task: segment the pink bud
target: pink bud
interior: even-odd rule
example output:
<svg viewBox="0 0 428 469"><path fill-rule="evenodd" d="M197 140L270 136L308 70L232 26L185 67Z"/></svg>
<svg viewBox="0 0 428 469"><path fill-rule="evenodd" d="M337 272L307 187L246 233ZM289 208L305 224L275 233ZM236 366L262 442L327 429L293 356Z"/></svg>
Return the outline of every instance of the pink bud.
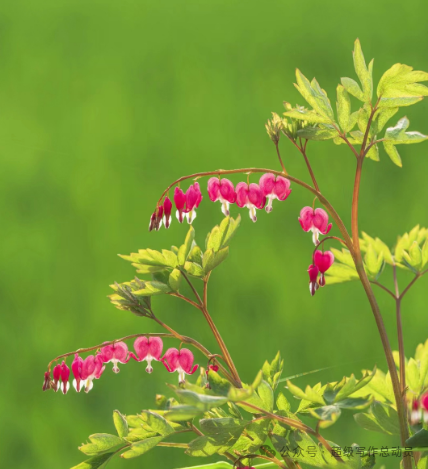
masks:
<svg viewBox="0 0 428 469"><path fill-rule="evenodd" d="M168 196L166 197L163 204L163 209L164 217L163 221L164 221L165 228L169 228L171 220L172 203Z"/></svg>
<svg viewBox="0 0 428 469"><path fill-rule="evenodd" d="M308 268L309 278L310 278L309 287L310 292L312 296L313 296L318 288L318 282L317 282L319 271L318 267L315 265L311 264Z"/></svg>
<svg viewBox="0 0 428 469"><path fill-rule="evenodd" d="M81 389L80 385L82 378L82 369L83 359L76 353L73 361L71 367L74 376L73 385L77 392L80 392Z"/></svg>
<svg viewBox="0 0 428 469"><path fill-rule="evenodd" d="M45 391L51 388L50 384L51 379L50 376L50 372L48 371L46 371L44 375L44 381L42 389L44 391Z"/></svg>

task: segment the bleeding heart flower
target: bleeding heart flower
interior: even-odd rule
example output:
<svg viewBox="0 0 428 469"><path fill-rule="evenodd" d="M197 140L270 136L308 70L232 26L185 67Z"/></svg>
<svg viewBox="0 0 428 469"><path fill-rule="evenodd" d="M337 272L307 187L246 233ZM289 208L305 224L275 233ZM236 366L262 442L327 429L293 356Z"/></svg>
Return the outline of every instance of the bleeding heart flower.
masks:
<svg viewBox="0 0 428 469"><path fill-rule="evenodd" d="M81 371L81 380L85 382L85 392L88 393L93 387L93 379L99 379L105 369L105 367L99 354L95 355L97 356L90 355L83 360Z"/></svg>
<svg viewBox="0 0 428 469"><path fill-rule="evenodd" d="M82 368L83 362L84 360L76 353L73 361L71 367L74 376L73 385L73 386L78 393L81 389L80 384L82 380Z"/></svg>
<svg viewBox="0 0 428 469"><path fill-rule="evenodd" d="M186 192L186 215L188 223L191 224L196 217L196 209L199 205L203 198L200 189L199 183L195 182L194 184L190 186Z"/></svg>
<svg viewBox="0 0 428 469"><path fill-rule="evenodd" d="M111 345L107 345L101 348L99 355L103 363L113 362L113 371L118 374L120 370L117 366L118 362L125 364L129 361L128 350L127 344L123 342L119 342Z"/></svg>
<svg viewBox="0 0 428 469"><path fill-rule="evenodd" d="M253 222L257 222L256 209L263 209L265 205L266 201L266 197L264 197L259 185L254 183L248 184L244 182L239 182L236 187L236 193L237 195L236 202L239 207L245 207L249 209L249 215Z"/></svg>
<svg viewBox="0 0 428 469"><path fill-rule="evenodd" d="M58 364L54 367L53 372L53 388L56 393L58 389L58 383L60 379L61 375L61 366L62 365Z"/></svg>
<svg viewBox="0 0 428 469"><path fill-rule="evenodd" d="M176 187L174 193L174 202L177 210L176 215L179 222L182 223L183 221L183 214L185 211L186 200L186 196L184 192L178 187Z"/></svg>
<svg viewBox="0 0 428 469"><path fill-rule="evenodd" d="M199 366L197 364L193 366L194 358L193 353L189 350L184 348L179 351L175 348L169 348L161 360L166 367L167 371L171 373L177 371L179 375L179 383L185 383L185 374L191 375L195 373Z"/></svg>
<svg viewBox="0 0 428 469"><path fill-rule="evenodd" d="M333 224L328 224L328 214L324 210L320 208L315 209L307 206L302 209L300 213L299 221L302 227L305 232L312 231L313 233L313 239L314 245L319 245L319 235L320 233L324 235L328 234Z"/></svg>
<svg viewBox="0 0 428 469"><path fill-rule="evenodd" d="M53 378L54 382L52 387L56 393L60 388L64 395L68 392L70 386L69 381L70 369L66 364L64 359L61 364L56 365L53 370ZM59 380L61 382L58 389Z"/></svg>
<svg viewBox="0 0 428 469"><path fill-rule="evenodd" d="M214 202L216 201L220 201L222 205L221 209L223 214L226 216L230 215L229 209L229 205L236 202L236 194L233 183L227 179L219 179L215 177L209 179L208 184L208 192L210 200Z"/></svg>
<svg viewBox="0 0 428 469"><path fill-rule="evenodd" d="M152 360L159 361L162 353L163 347L163 343L161 338L157 337L138 337L134 343L134 348L138 356L135 356L131 351L129 356L139 362L146 360L147 362L146 372L150 373L154 370L151 365Z"/></svg>
<svg viewBox="0 0 428 469"><path fill-rule="evenodd" d="M163 214L164 214L163 218L164 226L168 229L170 225L171 220L172 204L172 203L168 196L167 196L164 201L163 206Z"/></svg>
<svg viewBox="0 0 428 469"><path fill-rule="evenodd" d="M425 411L427 411L428 413L428 392L424 394L423 394L420 400L420 402Z"/></svg>
<svg viewBox="0 0 428 469"><path fill-rule="evenodd" d="M334 254L330 251L320 252L322 251L317 250L314 255L314 262L315 266L319 269L320 275L319 285L322 287L325 286L325 278L324 274L331 266L334 262Z"/></svg>
<svg viewBox="0 0 428 469"><path fill-rule="evenodd" d="M318 282L318 278L319 270L317 266L312 264L308 267L309 279L310 277L309 286L309 291L313 297L316 291L319 287Z"/></svg>
<svg viewBox="0 0 428 469"><path fill-rule="evenodd" d="M290 195L291 191L289 188L290 186L290 181L283 177L279 176L275 177L275 175L270 173L266 173L260 178L259 185L263 195L268 199L268 203L265 208L268 213L272 211L272 203L274 199L277 199L283 201Z"/></svg>

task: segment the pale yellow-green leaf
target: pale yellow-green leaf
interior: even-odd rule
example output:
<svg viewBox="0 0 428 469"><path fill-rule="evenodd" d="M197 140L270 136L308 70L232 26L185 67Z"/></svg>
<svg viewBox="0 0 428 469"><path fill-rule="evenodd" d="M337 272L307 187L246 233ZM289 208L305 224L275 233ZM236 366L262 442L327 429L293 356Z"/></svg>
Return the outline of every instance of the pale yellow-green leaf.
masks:
<svg viewBox="0 0 428 469"><path fill-rule="evenodd" d="M351 103L349 95L343 85L337 85L337 111L338 121L341 128L344 132L349 132L350 128Z"/></svg>
<svg viewBox="0 0 428 469"><path fill-rule="evenodd" d="M355 97L361 101L363 102L365 101L365 97L363 92L360 87L356 81L350 78L346 77L342 77L341 80L342 85L344 86L348 93Z"/></svg>
<svg viewBox="0 0 428 469"><path fill-rule="evenodd" d="M390 158L393 163L400 167L402 167L402 161L400 156L394 144L393 144L389 142L383 142L383 145L386 152Z"/></svg>

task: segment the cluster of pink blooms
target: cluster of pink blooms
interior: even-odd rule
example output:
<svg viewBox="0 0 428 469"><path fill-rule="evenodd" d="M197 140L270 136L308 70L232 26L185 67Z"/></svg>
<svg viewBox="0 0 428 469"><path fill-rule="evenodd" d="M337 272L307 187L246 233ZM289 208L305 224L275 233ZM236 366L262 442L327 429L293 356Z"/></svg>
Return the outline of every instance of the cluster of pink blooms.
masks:
<svg viewBox="0 0 428 469"><path fill-rule="evenodd" d="M276 199L283 201L291 194L290 181L283 177L269 173L265 173L260 179L258 184L242 182L238 183L235 188L232 182L226 178L222 179L215 177L210 178L208 182L208 193L210 200L214 202L219 201L221 204L221 209L224 215L228 216L230 204L235 204L241 208L248 208L250 217L254 222L257 221L256 211L265 208L267 212L272 212L272 201ZM185 218L190 225L196 217L196 211L203 197L201 193L199 183L196 182L189 187L185 193L178 187L175 188L174 195L174 200L177 219L181 224ZM166 228L169 228L171 221L172 203L168 196L164 200L163 204L157 207L150 220L149 229L150 231L154 229L159 230L163 223Z"/></svg>
<svg viewBox="0 0 428 469"><path fill-rule="evenodd" d="M126 342L120 342L103 346L95 355L90 355L83 360L77 352L70 368L74 376L73 385L77 393L83 389L88 393L93 387L93 380L100 378L105 369L105 364L111 362L115 373L119 373L118 363L125 364L132 358L138 362L147 361L146 372L150 373L154 370L151 365L152 361L161 361L169 373L178 372L180 384L185 382L185 375L193 375L200 365L194 364L194 355L190 350L183 348L179 350L175 348L169 348L162 358L163 343L160 337L148 337L143 336L137 338L134 343L135 354L129 351ZM65 395L70 387L69 379L70 375L70 369L64 361L53 368L53 382L47 370L43 386L43 391L52 388L56 392L60 389Z"/></svg>
<svg viewBox="0 0 428 469"><path fill-rule="evenodd" d="M230 213L230 205L235 203L240 208L246 207L249 211L249 215L253 222L257 222L257 211L264 208L268 213L272 211L272 204L275 199L282 201L287 199L291 192L289 180L281 176L276 176L270 172L261 176L258 184L254 183L239 182L235 187L229 179L217 177L213 177L208 180L208 193L210 200L214 202L219 201L221 205L221 211L227 217ZM181 223L186 219L190 225L196 217L196 210L203 198L198 181L193 183L184 193L179 187L175 187L174 198L177 219ZM306 206L302 209L298 219L302 228L306 232L312 232L312 237L315 247L320 243L319 238L320 234L327 235L333 226L328 220L328 215L324 209ZM313 257L313 262L308 269L310 279L309 284L310 294L314 295L319 286L325 286L325 278L324 273L330 268L334 261L334 254L330 251L316 251ZM159 230L163 223L168 229L171 222L172 203L167 195L162 204L157 207L150 220L149 230Z"/></svg>
<svg viewBox="0 0 428 469"><path fill-rule="evenodd" d="M419 424L423 421L428 425L428 392L427 392L421 396L419 400L413 400L412 407L409 418L411 425L415 425Z"/></svg>

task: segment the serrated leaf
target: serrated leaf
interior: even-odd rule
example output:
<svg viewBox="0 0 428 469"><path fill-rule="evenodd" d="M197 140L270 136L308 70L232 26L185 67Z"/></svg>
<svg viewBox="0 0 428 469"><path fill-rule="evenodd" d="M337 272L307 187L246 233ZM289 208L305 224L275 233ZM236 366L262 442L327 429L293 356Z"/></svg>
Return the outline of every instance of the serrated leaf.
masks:
<svg viewBox="0 0 428 469"><path fill-rule="evenodd" d="M113 413L113 419L115 427L119 437L123 438L127 436L129 432L128 424L126 418L117 410L116 409Z"/></svg>
<svg viewBox="0 0 428 469"><path fill-rule="evenodd" d="M299 69L296 69L296 75L297 85L295 85L298 90L302 95L306 101L310 104L317 113L322 115L330 119L330 121L334 122L334 114L327 96L323 90L320 87L318 83L315 79L310 83L305 76L301 73Z"/></svg>
<svg viewBox="0 0 428 469"><path fill-rule="evenodd" d="M406 131L410 124L407 117L403 117L403 118L399 120L396 126L387 128L384 138L389 141L395 145L402 144L410 144L419 143L423 141L428 139L428 136L423 135L419 132L406 132Z"/></svg>
<svg viewBox="0 0 428 469"><path fill-rule="evenodd" d="M133 292L135 296L153 296L167 293L171 291L170 287L166 284L162 283L158 281L147 281L149 282L144 282L144 288L141 289Z"/></svg>
<svg viewBox="0 0 428 469"><path fill-rule="evenodd" d="M305 139L319 141L327 140L338 136L337 130L332 127L322 126L324 127L308 127L301 129L297 131L297 136Z"/></svg>
<svg viewBox="0 0 428 469"><path fill-rule="evenodd" d="M184 243L179 249L177 258L179 266L184 266L185 263L190 252L192 248L192 246L195 236L195 231L193 227L194 226L190 226L189 230L186 236Z"/></svg>
<svg viewBox="0 0 428 469"><path fill-rule="evenodd" d="M331 122L330 118L316 113L315 111L302 108L298 108L300 109L295 109L291 111L285 112L284 115L291 118L305 121L316 124L317 123L325 123L327 124Z"/></svg>
<svg viewBox="0 0 428 469"><path fill-rule="evenodd" d="M267 411L272 412L273 411L274 401L274 396L273 391L269 383L263 380L260 384L257 389L257 392L263 404L262 408Z"/></svg>
<svg viewBox="0 0 428 469"><path fill-rule="evenodd" d="M112 449L117 449L118 446L124 445L124 441L119 437L115 435L108 434L102 433L98 433L89 436L90 443L85 444L79 447L80 451L89 456L98 455L107 452L111 452Z"/></svg>
<svg viewBox="0 0 428 469"><path fill-rule="evenodd" d="M388 121L398 112L399 108L397 107L384 107L386 108L381 108L377 110L373 119L372 124L373 134L376 135L380 133Z"/></svg>
<svg viewBox="0 0 428 469"><path fill-rule="evenodd" d="M157 413L145 410L140 415L140 417L150 429L150 430L155 432L162 436L166 436L174 433L174 429L172 427L165 418Z"/></svg>
<svg viewBox="0 0 428 469"><path fill-rule="evenodd" d="M179 269L175 269L170 273L169 278L169 287L170 285L172 291L177 292L179 289L181 282L182 278L182 274L180 270Z"/></svg>
<svg viewBox="0 0 428 469"><path fill-rule="evenodd" d="M400 156L394 144L384 141L383 144L385 151L388 155L393 163L400 167L402 167L402 161Z"/></svg>
<svg viewBox="0 0 428 469"><path fill-rule="evenodd" d="M350 120L351 112L351 103L349 95L343 85L337 85L337 112L338 120L340 127L345 133L351 130L350 124L351 124Z"/></svg>
<svg viewBox="0 0 428 469"><path fill-rule="evenodd" d="M154 437L143 440L137 442L132 444L129 450L121 454L121 457L125 459L130 459L141 455L147 452L153 448L164 439L161 435L160 437Z"/></svg>
<svg viewBox="0 0 428 469"><path fill-rule="evenodd" d="M354 68L363 88L364 96L364 100L368 102L372 97L372 78L371 73L367 68L359 39L357 39L354 44L353 58L354 62ZM372 62L369 69L372 70Z"/></svg>
<svg viewBox="0 0 428 469"><path fill-rule="evenodd" d="M229 251L229 247L225 247L216 252L212 249L209 249L204 253L202 266L206 275L208 273L211 271L224 261L228 255Z"/></svg>
<svg viewBox="0 0 428 469"><path fill-rule="evenodd" d="M363 102L365 101L365 97L363 92L360 87L356 81L350 78L344 77L342 77L341 80L342 85L343 85L347 92L358 99Z"/></svg>
<svg viewBox="0 0 428 469"><path fill-rule="evenodd" d="M399 95L406 96L428 96L428 89L424 86L417 83L423 81L428 81L428 73L420 71L414 71L413 67L399 63L394 65L388 70L384 74L381 78L378 85L377 92L377 96L395 96Z"/></svg>

